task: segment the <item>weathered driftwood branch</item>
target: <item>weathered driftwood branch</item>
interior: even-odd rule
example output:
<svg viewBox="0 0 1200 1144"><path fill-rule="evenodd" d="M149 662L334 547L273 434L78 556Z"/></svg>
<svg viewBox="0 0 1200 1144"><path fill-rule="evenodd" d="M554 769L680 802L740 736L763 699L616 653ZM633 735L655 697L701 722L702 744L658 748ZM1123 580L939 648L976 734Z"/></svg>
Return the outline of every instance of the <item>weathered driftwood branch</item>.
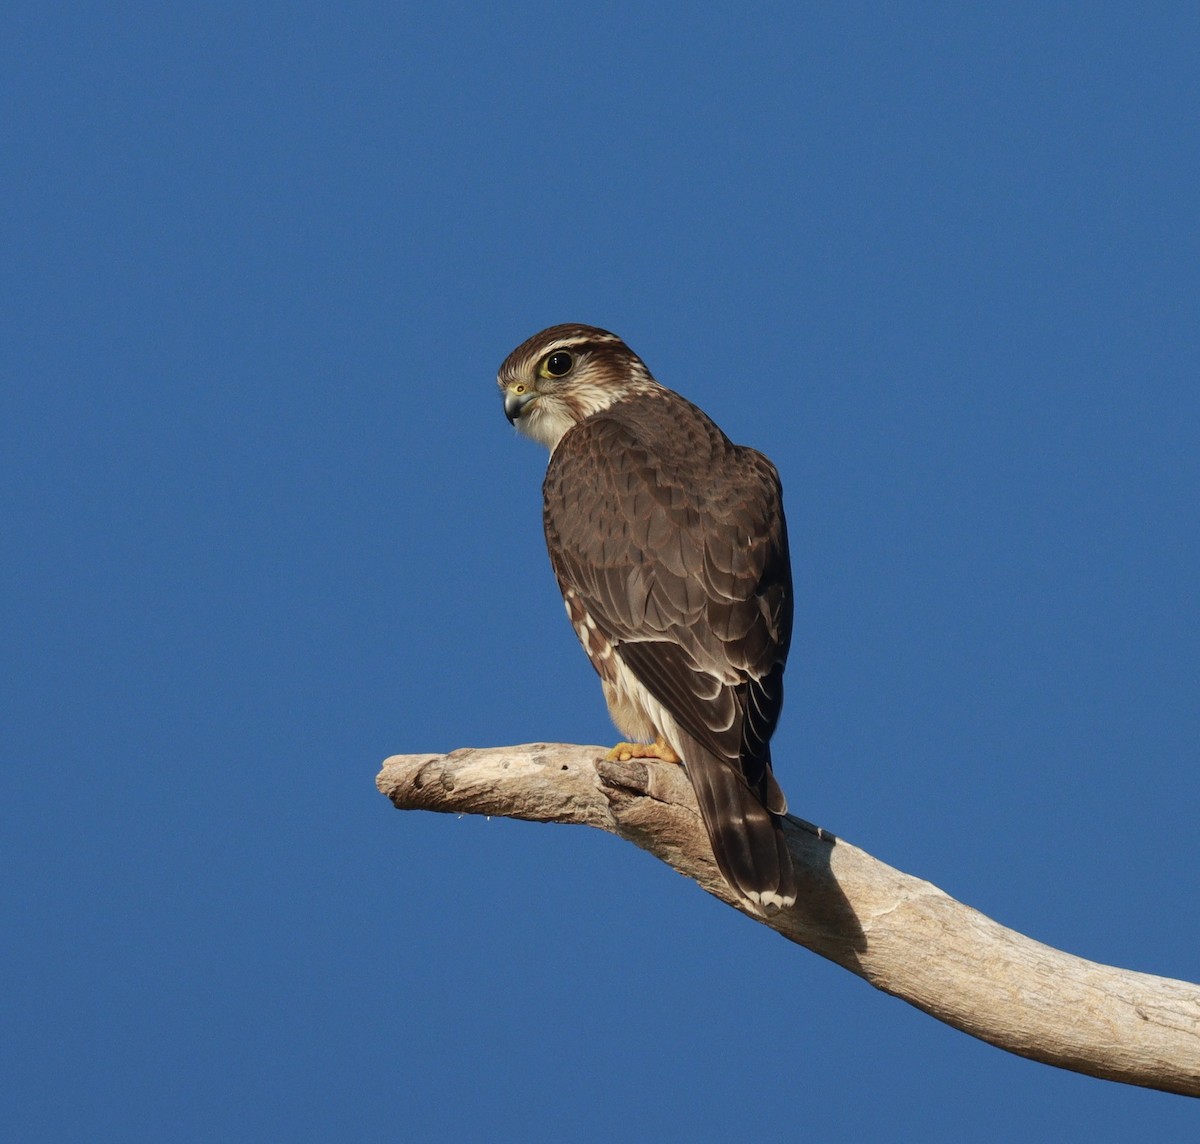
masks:
<svg viewBox="0 0 1200 1144"><path fill-rule="evenodd" d="M595 826L634 842L733 907L948 1024L1015 1054L1098 1077L1200 1097L1200 986L1102 965L1053 949L1002 926L922 880L893 869L850 844L791 817L788 836L802 887L796 907L769 918L750 913L737 901L716 869L691 788L681 767L648 761L604 762L603 749L546 743L503 748L463 749L443 755L395 756L386 760L376 784L397 808L480 814Z"/></svg>

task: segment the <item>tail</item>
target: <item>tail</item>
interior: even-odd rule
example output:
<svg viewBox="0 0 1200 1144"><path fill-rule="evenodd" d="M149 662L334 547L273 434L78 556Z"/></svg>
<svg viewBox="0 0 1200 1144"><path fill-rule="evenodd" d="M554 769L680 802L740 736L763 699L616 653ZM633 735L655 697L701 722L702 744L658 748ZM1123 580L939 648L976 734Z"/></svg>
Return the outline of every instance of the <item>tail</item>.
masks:
<svg viewBox="0 0 1200 1144"><path fill-rule="evenodd" d="M687 735L680 735L683 758L719 868L730 886L762 912L771 914L794 905L797 895L797 878L779 816L766 809L762 796L751 789L735 767L707 751ZM778 796L768 765L766 771L767 781ZM768 789L762 795L775 801Z"/></svg>

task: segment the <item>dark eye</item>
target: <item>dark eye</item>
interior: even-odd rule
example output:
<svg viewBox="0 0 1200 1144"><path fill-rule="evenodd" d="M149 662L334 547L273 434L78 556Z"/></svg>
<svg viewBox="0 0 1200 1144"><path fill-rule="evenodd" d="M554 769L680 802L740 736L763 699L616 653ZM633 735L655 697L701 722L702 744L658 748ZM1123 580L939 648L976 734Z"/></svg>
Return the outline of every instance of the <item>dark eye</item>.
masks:
<svg viewBox="0 0 1200 1144"><path fill-rule="evenodd" d="M545 371L547 375L554 377L561 377L566 375L571 369L573 365L573 358L571 354L565 351L558 351L548 356L545 362Z"/></svg>

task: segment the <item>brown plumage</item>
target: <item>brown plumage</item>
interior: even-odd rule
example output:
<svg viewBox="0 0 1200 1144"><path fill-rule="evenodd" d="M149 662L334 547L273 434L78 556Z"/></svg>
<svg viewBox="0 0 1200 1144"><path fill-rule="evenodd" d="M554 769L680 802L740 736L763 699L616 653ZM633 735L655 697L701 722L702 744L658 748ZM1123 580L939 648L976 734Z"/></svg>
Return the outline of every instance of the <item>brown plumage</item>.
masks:
<svg viewBox="0 0 1200 1144"><path fill-rule="evenodd" d="M771 769L770 741L782 706L782 678L791 634L793 593L779 478L771 461L753 449L734 445L700 409L653 380L643 363L614 335L586 326L556 326L515 349L499 371L509 420L553 450L544 484L544 522L548 551L573 625L601 679L610 712L621 732L637 740L662 739L682 759L694 788L719 867L730 884L752 904L770 911L795 901L795 876L779 820L787 805Z"/></svg>

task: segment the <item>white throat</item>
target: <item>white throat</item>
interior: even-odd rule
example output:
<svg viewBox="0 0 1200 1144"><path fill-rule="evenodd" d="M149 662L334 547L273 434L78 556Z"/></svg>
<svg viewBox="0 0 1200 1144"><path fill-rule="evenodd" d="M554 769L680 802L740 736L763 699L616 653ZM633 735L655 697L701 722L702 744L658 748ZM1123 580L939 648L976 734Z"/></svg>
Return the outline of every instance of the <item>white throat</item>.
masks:
<svg viewBox="0 0 1200 1144"><path fill-rule="evenodd" d="M575 387L569 401L554 393L543 394L530 404L525 413L517 422L518 429L525 435L547 447L552 454L565 434L579 422L607 408L626 395L613 393L610 389L599 386Z"/></svg>

